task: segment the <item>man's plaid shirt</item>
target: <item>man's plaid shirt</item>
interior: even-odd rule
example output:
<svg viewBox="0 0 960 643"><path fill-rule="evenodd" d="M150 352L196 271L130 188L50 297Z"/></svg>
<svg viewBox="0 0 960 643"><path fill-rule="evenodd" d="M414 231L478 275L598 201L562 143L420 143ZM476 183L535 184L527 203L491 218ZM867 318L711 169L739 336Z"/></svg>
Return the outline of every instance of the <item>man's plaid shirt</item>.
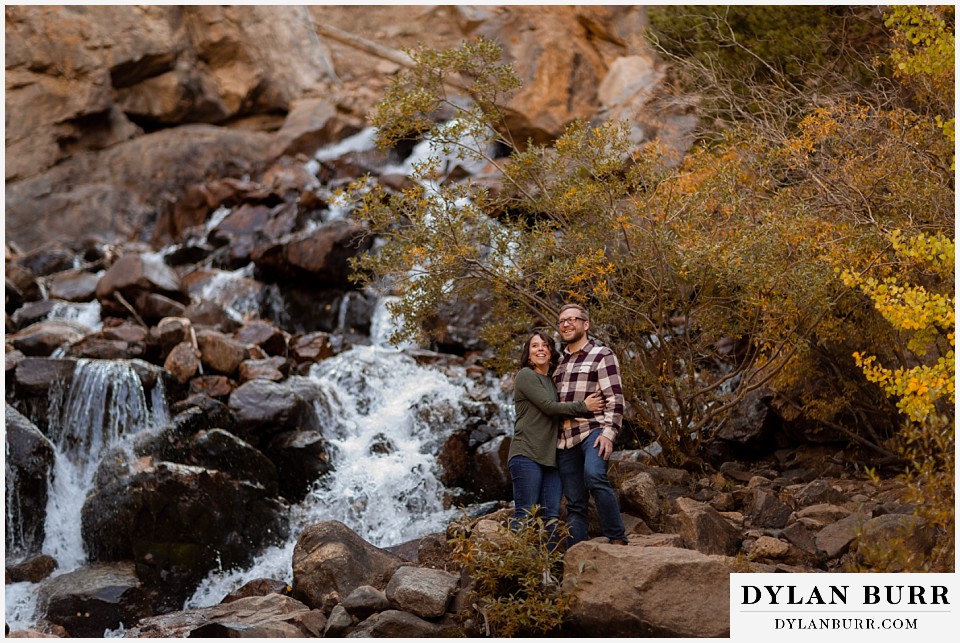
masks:
<svg viewBox="0 0 960 643"><path fill-rule="evenodd" d="M584 440L592 430L602 427L604 436L614 441L621 427L624 403L618 360L609 347L601 346L588 339L581 351L571 354L564 348L553 376L560 402L582 401L598 388L603 392L606 402L605 412L586 418L568 418L564 420L558 442L558 449L571 448Z"/></svg>

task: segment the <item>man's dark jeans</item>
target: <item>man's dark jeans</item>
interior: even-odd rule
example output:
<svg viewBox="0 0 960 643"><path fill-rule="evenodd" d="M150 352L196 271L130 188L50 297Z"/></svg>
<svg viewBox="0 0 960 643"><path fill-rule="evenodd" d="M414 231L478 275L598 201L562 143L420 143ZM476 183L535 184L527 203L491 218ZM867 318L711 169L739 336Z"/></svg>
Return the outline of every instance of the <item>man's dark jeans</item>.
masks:
<svg viewBox="0 0 960 643"><path fill-rule="evenodd" d="M587 520L590 494L592 493L598 513L603 535L612 540L618 539L627 540L616 494L607 478L607 462L600 457L599 448L592 446L602 430L596 428L589 436L576 446L566 449L558 449L557 457L563 492L567 500L567 520L570 530L569 546L589 538L587 524Z"/></svg>

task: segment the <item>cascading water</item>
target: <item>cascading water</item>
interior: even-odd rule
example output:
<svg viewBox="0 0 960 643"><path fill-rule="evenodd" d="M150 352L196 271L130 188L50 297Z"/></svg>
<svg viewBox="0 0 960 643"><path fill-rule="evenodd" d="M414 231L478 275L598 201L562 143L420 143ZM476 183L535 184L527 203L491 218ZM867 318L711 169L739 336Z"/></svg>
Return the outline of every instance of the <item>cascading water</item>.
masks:
<svg viewBox="0 0 960 643"><path fill-rule="evenodd" d="M92 489L94 476L103 455L127 444L132 435L161 427L169 421L162 381L159 377L148 400L137 372L129 361L77 359L70 386L54 385L50 394L48 437L54 445L55 458L49 486L42 551L58 562L57 575L74 570L86 562L81 533L82 500ZM30 627L35 617L35 585L28 583L6 585L6 619L11 628Z"/></svg>
<svg viewBox="0 0 960 643"><path fill-rule="evenodd" d="M451 378L438 370L418 365L411 357L395 349L373 346L358 346L312 367L309 377L321 389L315 407L331 447L332 474L317 482L307 498L291 512L291 541L266 553L254 567L246 570L211 574L187 603L186 608L214 605L230 592L251 579L266 577L292 582L291 560L296 539L305 527L323 520L339 520L375 546L390 546L445 529L458 510L444 508L444 488L438 479L439 471L436 456L449 428L463 425L464 398L470 393L467 378Z"/></svg>

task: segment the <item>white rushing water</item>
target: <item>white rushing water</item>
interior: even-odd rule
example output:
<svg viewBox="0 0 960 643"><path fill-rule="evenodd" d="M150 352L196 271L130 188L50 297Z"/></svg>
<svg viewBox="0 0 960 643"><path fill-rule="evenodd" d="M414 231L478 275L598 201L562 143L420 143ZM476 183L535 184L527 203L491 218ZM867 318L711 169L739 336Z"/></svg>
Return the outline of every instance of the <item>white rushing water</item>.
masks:
<svg viewBox="0 0 960 643"><path fill-rule="evenodd" d="M126 444L133 435L163 426L168 420L162 380L158 380L149 402L136 371L128 361L79 359L69 387L55 385L51 390L49 411L50 423L49 437L54 446L55 459L48 492L42 552L53 557L59 563L55 576L77 569L86 562L81 533L81 514L83 500L92 489L94 475L103 456ZM29 628L35 620L36 584L16 583L5 587L5 618L11 629Z"/></svg>
<svg viewBox="0 0 960 643"><path fill-rule="evenodd" d="M437 454L450 428L462 425L462 400L470 392L466 378L451 378L435 369L418 365L411 357L391 347L359 346L313 366L308 377L320 389L315 407L331 451L331 474L317 482L305 500L291 511L291 538L286 544L269 549L250 569L211 573L184 607L211 606L249 580L266 577L292 582L291 560L296 540L305 527L327 519L341 521L370 543L379 546L396 545L445 528L459 510L444 508L444 488L438 478Z"/></svg>

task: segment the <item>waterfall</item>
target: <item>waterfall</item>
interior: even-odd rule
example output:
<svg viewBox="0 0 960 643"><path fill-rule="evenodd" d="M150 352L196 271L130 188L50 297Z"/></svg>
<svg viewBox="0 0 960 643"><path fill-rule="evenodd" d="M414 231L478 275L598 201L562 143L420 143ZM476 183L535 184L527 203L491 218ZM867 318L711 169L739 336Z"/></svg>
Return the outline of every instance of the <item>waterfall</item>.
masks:
<svg viewBox="0 0 960 643"><path fill-rule="evenodd" d="M57 575L76 569L86 562L81 533L81 513L84 499L92 489L94 477L102 457L141 431L153 430L166 424L168 416L162 378L158 378L148 400L137 372L129 361L78 359L70 385L56 384L50 389L48 436L54 446L55 459L50 479L44 529L45 535L42 552L53 557L58 563ZM29 582L6 585L6 619L11 628L28 627L33 623L35 607L35 586Z"/></svg>
<svg viewBox="0 0 960 643"><path fill-rule="evenodd" d="M332 473L317 481L303 502L291 510L291 541L266 551L250 569L212 573L200 586L184 608L213 605L247 581L265 577L292 582L291 562L295 543L304 528L324 520L340 520L368 542L383 548L443 530L460 510L444 506L445 489L439 480L437 455L450 427L463 425L463 399L470 393L467 378L452 378L438 370L417 364L411 357L395 349L373 346L358 346L313 366L308 376L319 392L314 406L330 446Z"/></svg>

